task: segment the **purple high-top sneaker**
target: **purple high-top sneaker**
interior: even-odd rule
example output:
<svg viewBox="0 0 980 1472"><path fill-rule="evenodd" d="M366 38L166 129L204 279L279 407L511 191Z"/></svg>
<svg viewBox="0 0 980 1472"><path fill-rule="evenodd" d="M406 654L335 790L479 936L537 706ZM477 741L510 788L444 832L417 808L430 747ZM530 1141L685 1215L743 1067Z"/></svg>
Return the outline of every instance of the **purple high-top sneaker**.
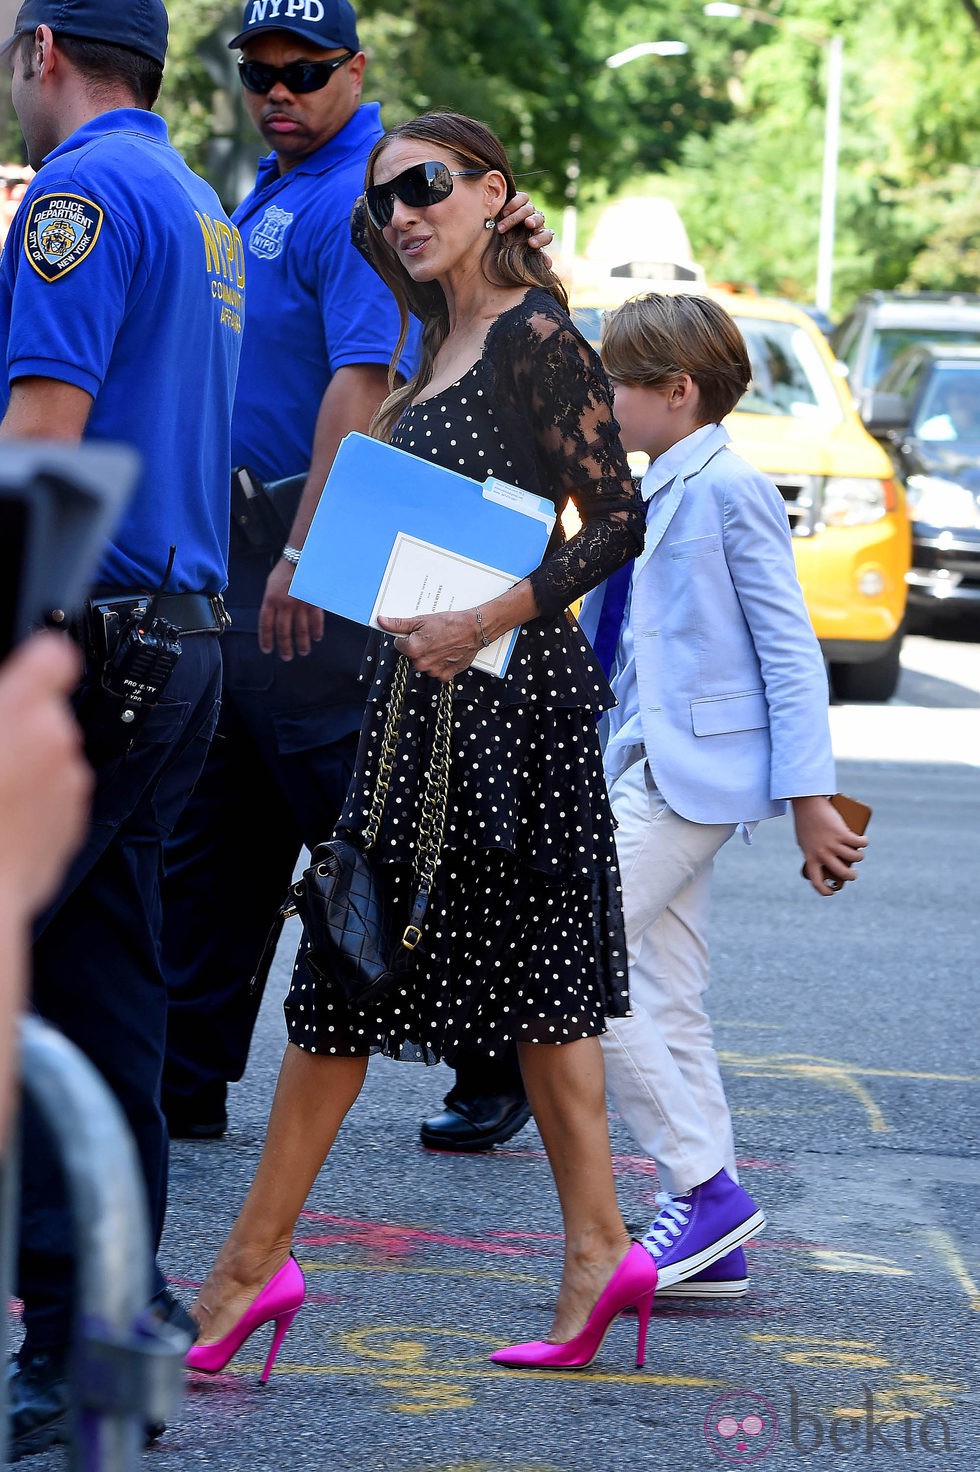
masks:
<svg viewBox="0 0 980 1472"><path fill-rule="evenodd" d="M744 1296L748 1289L749 1281L745 1254L742 1248L737 1248L698 1273L669 1285L661 1291L658 1287L658 1298L680 1298L706 1300L727 1300Z"/></svg>
<svg viewBox="0 0 980 1472"><path fill-rule="evenodd" d="M683 1195L658 1194L656 1199L662 1208L641 1241L657 1262L660 1290L701 1273L719 1259L731 1253L765 1224L765 1216L750 1196L723 1171Z"/></svg>

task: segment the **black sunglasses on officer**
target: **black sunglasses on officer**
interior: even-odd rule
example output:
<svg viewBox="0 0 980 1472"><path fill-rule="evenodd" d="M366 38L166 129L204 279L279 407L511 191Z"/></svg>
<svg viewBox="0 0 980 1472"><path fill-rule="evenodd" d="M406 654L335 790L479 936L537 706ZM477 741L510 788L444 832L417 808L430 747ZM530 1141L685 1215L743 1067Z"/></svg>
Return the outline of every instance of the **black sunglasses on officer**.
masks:
<svg viewBox="0 0 980 1472"><path fill-rule="evenodd" d="M282 83L290 93L297 95L315 92L325 87L335 71L354 58L355 52L348 49L342 56L321 61L311 60L297 60L280 67L263 62L240 57L238 64L239 78L246 90L258 95L266 95L278 83Z"/></svg>
<svg viewBox="0 0 980 1472"><path fill-rule="evenodd" d="M384 184L368 186L365 191L365 203L368 215L377 229L382 231L393 218L395 199L399 200L410 208L427 208L444 200L452 194L454 177L476 177L490 172L487 167L451 170L442 162L431 161L412 165Z"/></svg>

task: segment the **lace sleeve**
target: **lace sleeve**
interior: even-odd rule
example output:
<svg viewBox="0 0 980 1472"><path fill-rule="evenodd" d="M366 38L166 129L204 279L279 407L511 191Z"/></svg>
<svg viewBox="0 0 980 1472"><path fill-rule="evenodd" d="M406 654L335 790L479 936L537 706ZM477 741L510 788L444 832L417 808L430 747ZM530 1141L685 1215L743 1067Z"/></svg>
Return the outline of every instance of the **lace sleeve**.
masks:
<svg viewBox="0 0 980 1472"><path fill-rule="evenodd" d="M595 352L581 337L563 312L549 306L520 316L516 336L508 334L506 372L498 378L499 387L523 417L525 437L530 422L538 484L561 511L570 499L578 511L583 526L571 539L550 552L530 578L540 615L553 618L642 550L645 521L642 503L632 479L613 414L611 391Z"/></svg>

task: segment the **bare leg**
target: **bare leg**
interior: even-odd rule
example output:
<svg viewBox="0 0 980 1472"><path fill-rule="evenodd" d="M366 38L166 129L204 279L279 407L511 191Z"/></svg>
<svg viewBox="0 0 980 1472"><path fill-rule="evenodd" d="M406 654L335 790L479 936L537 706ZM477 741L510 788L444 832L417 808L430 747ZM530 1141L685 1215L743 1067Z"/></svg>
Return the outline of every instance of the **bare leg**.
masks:
<svg viewBox="0 0 980 1472"><path fill-rule="evenodd" d="M222 1338L287 1259L294 1227L315 1179L332 1146L342 1122L361 1090L369 1059L312 1054L287 1043L279 1075L262 1154L256 1174L240 1212L191 1311L202 1325L201 1344Z"/></svg>
<svg viewBox="0 0 980 1472"><path fill-rule="evenodd" d="M549 1339L557 1343L567 1342L582 1329L601 1292L631 1244L616 1198L609 1140L602 1055L598 1037L563 1044L519 1044L520 1061L529 1100L546 1149L559 1196L565 1232L565 1247L562 1281Z"/></svg>

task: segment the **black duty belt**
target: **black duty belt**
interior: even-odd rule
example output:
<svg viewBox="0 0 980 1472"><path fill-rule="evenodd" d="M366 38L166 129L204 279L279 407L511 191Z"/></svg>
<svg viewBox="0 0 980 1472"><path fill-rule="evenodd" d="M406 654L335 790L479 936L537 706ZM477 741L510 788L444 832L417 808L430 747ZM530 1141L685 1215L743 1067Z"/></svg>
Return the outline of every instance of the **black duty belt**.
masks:
<svg viewBox="0 0 980 1472"><path fill-rule="evenodd" d="M92 614L115 615L122 626L133 612L143 612L154 600L157 614L171 624L180 636L211 632L222 634L232 623L220 595L200 592L174 594L163 593L156 596L144 593L93 595L88 602Z"/></svg>

